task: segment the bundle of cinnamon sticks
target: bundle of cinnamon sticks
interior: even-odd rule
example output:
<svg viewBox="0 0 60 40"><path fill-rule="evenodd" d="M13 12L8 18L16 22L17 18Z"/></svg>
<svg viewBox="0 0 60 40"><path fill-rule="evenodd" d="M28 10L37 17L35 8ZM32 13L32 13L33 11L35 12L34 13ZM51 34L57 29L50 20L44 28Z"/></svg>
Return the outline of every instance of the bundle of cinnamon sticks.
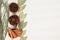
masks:
<svg viewBox="0 0 60 40"><path fill-rule="evenodd" d="M7 31L10 37L13 38L20 37L22 34L22 29L15 28L17 29L12 29L8 28Z"/></svg>

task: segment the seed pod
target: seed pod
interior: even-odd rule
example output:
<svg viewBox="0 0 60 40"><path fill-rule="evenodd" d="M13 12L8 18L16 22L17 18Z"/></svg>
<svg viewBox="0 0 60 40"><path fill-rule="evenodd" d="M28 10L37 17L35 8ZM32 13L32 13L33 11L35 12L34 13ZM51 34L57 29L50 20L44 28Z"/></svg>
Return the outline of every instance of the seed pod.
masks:
<svg viewBox="0 0 60 40"><path fill-rule="evenodd" d="M9 10L14 13L18 11L19 7L18 8L18 4L14 3L11 3L9 6Z"/></svg>
<svg viewBox="0 0 60 40"><path fill-rule="evenodd" d="M9 23L15 27L17 26L17 25L20 21L19 17L17 15L13 15L8 18Z"/></svg>

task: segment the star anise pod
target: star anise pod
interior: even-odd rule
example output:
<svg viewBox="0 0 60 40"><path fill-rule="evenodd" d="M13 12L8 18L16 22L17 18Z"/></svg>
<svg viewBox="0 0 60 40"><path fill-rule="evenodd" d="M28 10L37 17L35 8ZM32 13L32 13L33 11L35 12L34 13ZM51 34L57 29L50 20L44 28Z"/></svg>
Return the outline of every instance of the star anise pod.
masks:
<svg viewBox="0 0 60 40"><path fill-rule="evenodd" d="M17 15L13 15L9 17L8 20L10 24L16 27L17 25L20 21L19 17Z"/></svg>
<svg viewBox="0 0 60 40"><path fill-rule="evenodd" d="M18 8L18 4L14 3L11 3L9 6L9 10L14 13L18 11L19 7Z"/></svg>

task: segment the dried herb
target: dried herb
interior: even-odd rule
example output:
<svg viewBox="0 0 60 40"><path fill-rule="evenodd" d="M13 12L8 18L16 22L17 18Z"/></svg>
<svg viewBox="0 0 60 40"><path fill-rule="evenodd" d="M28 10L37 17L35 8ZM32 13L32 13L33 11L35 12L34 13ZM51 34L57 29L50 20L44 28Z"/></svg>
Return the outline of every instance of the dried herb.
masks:
<svg viewBox="0 0 60 40"><path fill-rule="evenodd" d="M25 0L18 0L18 4L21 6L22 5L27 1Z"/></svg>
<svg viewBox="0 0 60 40"><path fill-rule="evenodd" d="M20 22L18 26L20 27L18 28L23 28L21 29L25 28L25 27L27 24L28 23L23 20L26 18L27 14L24 14L23 10L25 9L26 5L24 3L27 1L25 0L18 0L18 4L20 9L19 8L20 15L19 13L20 18ZM24 32L24 29L21 37L20 40L26 40L27 37L24 37L24 36L26 32L26 29Z"/></svg>

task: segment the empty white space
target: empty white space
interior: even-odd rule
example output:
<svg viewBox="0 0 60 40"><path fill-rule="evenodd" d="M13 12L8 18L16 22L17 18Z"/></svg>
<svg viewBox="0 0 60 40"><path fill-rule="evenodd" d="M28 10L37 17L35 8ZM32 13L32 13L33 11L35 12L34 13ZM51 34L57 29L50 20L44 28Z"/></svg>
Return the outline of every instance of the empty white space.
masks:
<svg viewBox="0 0 60 40"><path fill-rule="evenodd" d="M60 0L27 0L27 6L26 11L28 15L27 21L28 19L27 32L27 36L28 36L27 40L60 40Z"/></svg>

